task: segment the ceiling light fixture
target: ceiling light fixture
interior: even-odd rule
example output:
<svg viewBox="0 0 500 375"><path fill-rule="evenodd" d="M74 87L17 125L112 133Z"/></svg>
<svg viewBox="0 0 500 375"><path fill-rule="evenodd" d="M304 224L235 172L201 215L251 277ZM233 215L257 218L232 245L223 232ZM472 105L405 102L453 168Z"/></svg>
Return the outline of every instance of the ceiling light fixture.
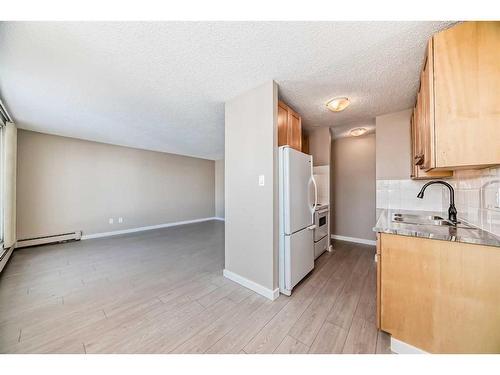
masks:
<svg viewBox="0 0 500 375"><path fill-rule="evenodd" d="M346 97L337 97L339 98L334 98L330 100L326 103L326 107L330 110L334 112L339 112L343 110L348 107L350 103L348 98Z"/></svg>
<svg viewBox="0 0 500 375"><path fill-rule="evenodd" d="M351 129L349 133L350 135L355 137L360 136L366 133L367 131L367 129L362 127L358 128Z"/></svg>

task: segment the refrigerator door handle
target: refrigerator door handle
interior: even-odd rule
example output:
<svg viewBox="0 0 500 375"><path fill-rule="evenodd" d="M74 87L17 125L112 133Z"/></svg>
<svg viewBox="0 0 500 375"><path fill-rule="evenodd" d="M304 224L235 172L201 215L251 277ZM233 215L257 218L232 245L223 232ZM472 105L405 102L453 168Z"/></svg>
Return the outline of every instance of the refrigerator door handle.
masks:
<svg viewBox="0 0 500 375"><path fill-rule="evenodd" d="M316 229L317 226L315 224L307 227L308 230L312 230Z"/></svg>
<svg viewBox="0 0 500 375"><path fill-rule="evenodd" d="M314 187L314 205L312 211L314 217L314 210L315 212L317 205L318 207L318 193L317 184L313 175L311 175L311 177Z"/></svg>

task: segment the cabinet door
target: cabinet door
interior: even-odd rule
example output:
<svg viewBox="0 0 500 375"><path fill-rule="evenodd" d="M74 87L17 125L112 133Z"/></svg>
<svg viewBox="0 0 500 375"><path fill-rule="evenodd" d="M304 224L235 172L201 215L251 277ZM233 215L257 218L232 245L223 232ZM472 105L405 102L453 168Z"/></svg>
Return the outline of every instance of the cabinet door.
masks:
<svg viewBox="0 0 500 375"><path fill-rule="evenodd" d="M390 333L393 337L429 352L436 352L435 342L430 339L435 336L436 328L433 318L436 308L436 292L439 281L439 253L433 248L419 247L417 242L411 237L381 234L381 264L380 299L381 309L380 324L383 331Z"/></svg>
<svg viewBox="0 0 500 375"><path fill-rule="evenodd" d="M415 158L417 154L417 141L416 120L416 108L414 108L413 111L411 118L411 125L410 123L411 129L411 178L417 178L418 176L418 172L419 168L416 166L415 162Z"/></svg>
<svg viewBox="0 0 500 375"><path fill-rule="evenodd" d="M417 95L417 99L415 111L415 125L414 123L415 129L415 151L416 153L414 157L414 165L418 167L420 170L424 160L423 146L422 130L423 127L422 124L422 104L421 93L420 89Z"/></svg>
<svg viewBox="0 0 500 375"><path fill-rule="evenodd" d="M500 253L496 247L387 234L383 233L381 239L380 275L381 329L389 333L395 338L432 353L500 353L500 272Z"/></svg>
<svg viewBox="0 0 500 375"><path fill-rule="evenodd" d="M302 138L301 117L287 105L279 100L278 107L278 146L288 145L293 148L299 151L302 151Z"/></svg>
<svg viewBox="0 0 500 375"><path fill-rule="evenodd" d="M301 119L299 115L293 111L289 109L289 115L288 119L289 125L288 133L289 137L288 140L288 144L293 148L299 151L302 151L302 138Z"/></svg>
<svg viewBox="0 0 500 375"><path fill-rule="evenodd" d="M417 131L417 123L418 119L417 108L415 108L412 115L411 120L411 148L412 156L410 169L411 171L411 179L428 179L443 178L453 176L453 171L439 170L433 170L425 171L415 164L415 157L418 153L417 147L420 140L420 135Z"/></svg>
<svg viewBox="0 0 500 375"><path fill-rule="evenodd" d="M381 234L377 233L376 249L377 271L377 279L376 283L377 285L376 300L377 310L376 315L377 327L380 331L381 327L381 262L382 264L381 257Z"/></svg>
<svg viewBox="0 0 500 375"><path fill-rule="evenodd" d="M453 171L449 170L439 170L431 169L435 167L434 114L433 92L432 45L431 41L428 46L428 53L421 76L421 83L417 98L417 102L411 120L411 138L412 142L411 147L412 154L411 179L428 179L449 177L453 175Z"/></svg>
<svg viewBox="0 0 500 375"><path fill-rule="evenodd" d="M302 133L302 152L308 154L309 154L309 137L307 133L303 132Z"/></svg>
<svg viewBox="0 0 500 375"><path fill-rule="evenodd" d="M427 57L424 64L424 68L421 75L421 112L421 151L423 155L423 162L420 167L422 170L428 170L435 167L434 146L434 126L433 91L432 46L432 42L429 42Z"/></svg>
<svg viewBox="0 0 500 375"><path fill-rule="evenodd" d="M288 109L283 103L279 102L278 107L278 146L288 145Z"/></svg>
<svg viewBox="0 0 500 375"><path fill-rule="evenodd" d="M466 22L434 35L434 90L436 146L436 167L456 167L500 164L500 22Z"/></svg>

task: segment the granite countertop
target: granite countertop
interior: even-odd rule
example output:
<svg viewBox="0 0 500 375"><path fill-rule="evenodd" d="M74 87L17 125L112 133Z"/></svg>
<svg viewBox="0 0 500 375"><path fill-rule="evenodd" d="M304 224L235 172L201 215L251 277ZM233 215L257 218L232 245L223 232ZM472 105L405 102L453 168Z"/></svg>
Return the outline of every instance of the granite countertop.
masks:
<svg viewBox="0 0 500 375"><path fill-rule="evenodd" d="M394 209L377 209L377 222L373 230L377 232L432 239L467 243L483 245L500 247L500 238L486 231L466 223L468 227L460 227L414 224L395 222L392 219L394 213L417 215L437 215L447 219L448 213L423 211L414 211ZM465 222L458 217L459 221Z"/></svg>

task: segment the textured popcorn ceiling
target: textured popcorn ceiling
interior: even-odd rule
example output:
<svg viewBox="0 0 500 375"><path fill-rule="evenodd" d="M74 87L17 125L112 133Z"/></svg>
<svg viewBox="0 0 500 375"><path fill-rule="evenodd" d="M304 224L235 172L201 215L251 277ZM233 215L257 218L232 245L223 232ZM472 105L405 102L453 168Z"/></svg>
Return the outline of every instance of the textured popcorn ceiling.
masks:
<svg viewBox="0 0 500 375"><path fill-rule="evenodd" d="M304 126L347 126L351 124L373 122L374 116L412 107L417 88L427 39L436 31L448 26L450 22L199 22L149 22L89 23L59 22L3 22L0 26L0 94L20 127L37 131L141 148L213 159L224 157L224 102L268 80L275 79L280 86L280 97L302 115ZM323 105L329 98L342 95L351 98L352 105L342 113L332 114Z"/></svg>

